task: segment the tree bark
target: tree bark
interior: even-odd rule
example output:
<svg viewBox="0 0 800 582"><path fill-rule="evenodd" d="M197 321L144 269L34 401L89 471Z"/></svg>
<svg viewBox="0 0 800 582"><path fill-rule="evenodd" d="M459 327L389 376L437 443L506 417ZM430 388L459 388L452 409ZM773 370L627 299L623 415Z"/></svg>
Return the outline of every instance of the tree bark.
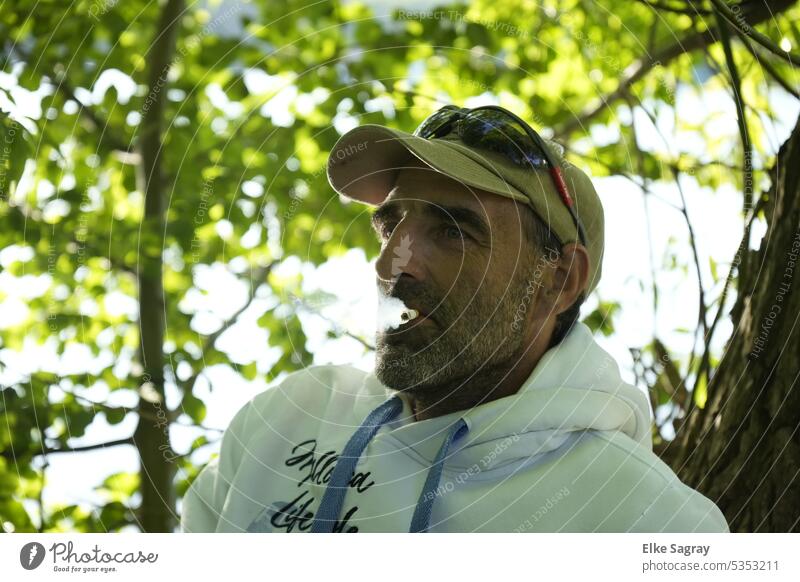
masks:
<svg viewBox="0 0 800 582"><path fill-rule="evenodd" d="M741 262L737 280L738 294L731 315L735 328L719 366L708 385L708 399L703 409L695 408L684 421L676 439L666 448L666 459L683 481L716 502L728 520L732 532L797 532L800 519L800 362L800 300L800 120L788 140L783 144L771 173L772 186L766 193L765 212L768 228L758 250Z"/></svg>
<svg viewBox="0 0 800 582"><path fill-rule="evenodd" d="M148 94L144 101L139 146L142 161L138 169L141 186L145 196L144 217L140 232L138 280L139 286L140 354L145 374L139 392L139 420L133 439L140 456L140 488L142 499L138 517L141 529L146 532L172 532L176 523L173 458L169 437L171 420L165 401L163 348L166 318L162 275L165 226L165 204L167 191L162 166L162 139L165 97L167 77L172 64L180 18L184 10L184 0L168 0L161 14L148 57Z"/></svg>

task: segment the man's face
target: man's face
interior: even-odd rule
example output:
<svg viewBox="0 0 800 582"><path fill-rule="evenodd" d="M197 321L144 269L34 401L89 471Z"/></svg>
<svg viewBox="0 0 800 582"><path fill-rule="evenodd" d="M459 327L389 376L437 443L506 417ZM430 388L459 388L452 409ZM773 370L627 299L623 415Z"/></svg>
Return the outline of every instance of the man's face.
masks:
<svg viewBox="0 0 800 582"><path fill-rule="evenodd" d="M511 199L470 188L419 163L419 167L399 171L395 187L373 216L373 224L382 242L382 250L376 265L378 286L385 295L396 297L420 312L420 316L392 330L377 331L376 374L383 384L397 390L418 393L432 387L468 379L479 370L495 370L514 364L522 356L535 328L546 320L539 298L542 283L548 274L522 230L522 213L528 210Z"/></svg>

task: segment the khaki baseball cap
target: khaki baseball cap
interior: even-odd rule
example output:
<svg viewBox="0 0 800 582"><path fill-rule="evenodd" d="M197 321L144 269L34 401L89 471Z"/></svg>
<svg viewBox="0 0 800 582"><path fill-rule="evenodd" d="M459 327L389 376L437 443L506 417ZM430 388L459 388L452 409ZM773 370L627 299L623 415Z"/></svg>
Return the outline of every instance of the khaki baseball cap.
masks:
<svg viewBox="0 0 800 582"><path fill-rule="evenodd" d="M350 130L336 142L330 154L327 169L328 180L335 191L343 196L373 206L380 205L394 187L398 171L408 165L412 155L434 169L468 186L527 203L550 228L563 244L580 241L577 226L558 193L547 168L524 168L516 165L499 153L467 146L453 133L440 138L427 139L381 125L367 124ZM585 173L563 158L563 150L557 143L545 140L549 151L560 166L574 204L575 212L584 226L590 266L587 294L593 291L600 279L604 245L604 217L602 205L590 179Z"/></svg>

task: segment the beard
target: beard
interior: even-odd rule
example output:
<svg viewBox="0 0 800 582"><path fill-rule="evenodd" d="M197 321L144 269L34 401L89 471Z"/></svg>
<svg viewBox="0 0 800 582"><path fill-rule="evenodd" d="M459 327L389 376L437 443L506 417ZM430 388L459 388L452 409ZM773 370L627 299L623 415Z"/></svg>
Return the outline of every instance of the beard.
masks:
<svg viewBox="0 0 800 582"><path fill-rule="evenodd" d="M428 285L402 274L395 282L378 279L378 284L385 295L398 298L429 313L429 321L412 321L403 325L399 329L379 332L376 337L376 376L387 387L414 395L457 391L460 386L477 381L499 383L506 372L516 364L525 350L524 327L518 324L521 305L532 308L533 302L523 303L531 288L525 285L528 272L523 268L505 288L490 289L486 277L473 296L466 293L459 297L452 291L459 291L459 286L453 286L448 295L440 300ZM493 385L486 385L486 391L491 392Z"/></svg>

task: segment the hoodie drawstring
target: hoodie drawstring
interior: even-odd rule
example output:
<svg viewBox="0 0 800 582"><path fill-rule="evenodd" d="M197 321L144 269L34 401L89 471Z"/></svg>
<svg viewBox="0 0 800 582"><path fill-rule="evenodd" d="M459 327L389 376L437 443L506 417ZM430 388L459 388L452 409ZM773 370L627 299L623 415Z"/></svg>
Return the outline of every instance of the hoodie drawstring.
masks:
<svg viewBox="0 0 800 582"><path fill-rule="evenodd" d="M396 417L403 410L402 400L398 396L394 396L373 410L366 418L358 429L354 432L338 458L311 528L311 532L318 533L330 533L338 519L345 496L359 459L369 442L382 425Z"/></svg>
<svg viewBox="0 0 800 582"><path fill-rule="evenodd" d="M452 442L468 430L467 423L461 418L451 426L428 474L413 515L409 531L413 533L426 533L428 529L434 500L441 478L445 458Z"/></svg>
<svg viewBox="0 0 800 582"><path fill-rule="evenodd" d="M339 517L346 493L358 462L364 450L383 424L392 421L403 409L402 400L397 396L393 396L372 411L353 434L339 456L317 511L310 531L314 533L330 533ZM430 469L415 509L409 530L411 532L427 532L429 525L435 493L440 481L444 462L451 443L468 429L467 423L461 418L450 427Z"/></svg>

